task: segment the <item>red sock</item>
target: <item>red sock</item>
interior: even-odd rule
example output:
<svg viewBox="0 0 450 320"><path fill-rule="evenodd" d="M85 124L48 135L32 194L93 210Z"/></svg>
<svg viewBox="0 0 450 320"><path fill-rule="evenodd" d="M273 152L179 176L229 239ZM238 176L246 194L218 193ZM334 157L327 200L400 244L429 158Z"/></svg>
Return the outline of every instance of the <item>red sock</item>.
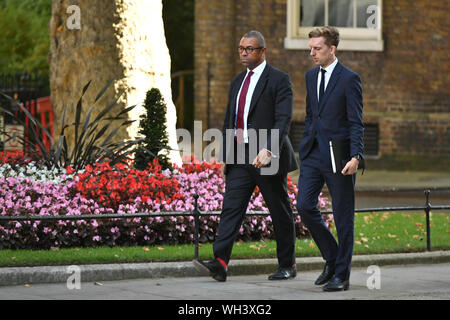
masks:
<svg viewBox="0 0 450 320"><path fill-rule="evenodd" d="M227 267L228 269L226 262L220 258L216 258L216 260L218 260L225 269L227 272Z"/></svg>

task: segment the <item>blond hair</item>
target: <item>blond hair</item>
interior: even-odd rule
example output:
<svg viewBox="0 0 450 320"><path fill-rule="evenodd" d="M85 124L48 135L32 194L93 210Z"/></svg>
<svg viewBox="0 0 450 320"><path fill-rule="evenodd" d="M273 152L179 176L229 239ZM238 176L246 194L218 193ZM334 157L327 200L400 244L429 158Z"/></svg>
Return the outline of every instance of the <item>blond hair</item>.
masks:
<svg viewBox="0 0 450 320"><path fill-rule="evenodd" d="M326 26L322 27L319 27L312 30L309 34L309 38L325 37L325 44L328 46L335 45L333 46L337 47L339 43L339 31L337 28L330 26Z"/></svg>

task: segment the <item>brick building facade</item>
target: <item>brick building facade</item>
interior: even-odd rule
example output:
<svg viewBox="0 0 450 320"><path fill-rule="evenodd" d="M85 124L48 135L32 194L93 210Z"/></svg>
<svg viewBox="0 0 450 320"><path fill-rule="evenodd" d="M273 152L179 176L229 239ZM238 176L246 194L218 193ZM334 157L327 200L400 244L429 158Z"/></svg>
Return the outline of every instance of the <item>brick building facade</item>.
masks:
<svg viewBox="0 0 450 320"><path fill-rule="evenodd" d="M450 18L450 1L431 1L383 0L381 8L382 26L381 30L383 49L375 51L338 50L337 56L340 61L360 75L363 83L364 119L366 126L366 145L369 154L375 158L386 155L433 155L450 158L450 75L449 71L450 59ZM250 30L259 30L265 36L267 44L267 62L290 74L294 89L294 106L293 123L290 134L294 144L300 139L305 115L305 73L314 66L307 49L287 49L286 39L289 27L288 16L288 0L268 0L254 1L232 0L197 0L195 10L195 120L203 120L203 128L210 127L221 128L228 97L229 84L233 76L243 70L240 64L237 48L241 35ZM208 91L208 63L210 76Z"/></svg>

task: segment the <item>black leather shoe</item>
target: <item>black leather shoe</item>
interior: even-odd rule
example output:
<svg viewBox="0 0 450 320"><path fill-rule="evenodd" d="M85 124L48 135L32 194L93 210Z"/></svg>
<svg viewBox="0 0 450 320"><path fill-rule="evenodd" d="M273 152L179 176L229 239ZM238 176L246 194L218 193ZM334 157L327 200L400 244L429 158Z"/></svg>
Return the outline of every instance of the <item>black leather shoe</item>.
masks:
<svg viewBox="0 0 450 320"><path fill-rule="evenodd" d="M322 290L331 292L332 291L337 291L348 290L349 288L349 280L343 280L336 276L332 276L334 277L328 282L329 283L322 288L324 289Z"/></svg>
<svg viewBox="0 0 450 320"><path fill-rule="evenodd" d="M202 274L206 275L210 275L214 279L221 282L225 282L227 277L227 271L222 265L219 261L214 259L215 260L213 260L209 262L203 262L199 260L193 260L194 267Z"/></svg>
<svg viewBox="0 0 450 320"><path fill-rule="evenodd" d="M296 267L285 268L281 268L281 266L276 272L268 277L268 280L285 280L289 279L294 278L296 277L297 273Z"/></svg>
<svg viewBox="0 0 450 320"><path fill-rule="evenodd" d="M326 263L323 271L321 275L319 276L315 282L315 285L323 285L327 283L333 276L335 272L335 267L334 263Z"/></svg>

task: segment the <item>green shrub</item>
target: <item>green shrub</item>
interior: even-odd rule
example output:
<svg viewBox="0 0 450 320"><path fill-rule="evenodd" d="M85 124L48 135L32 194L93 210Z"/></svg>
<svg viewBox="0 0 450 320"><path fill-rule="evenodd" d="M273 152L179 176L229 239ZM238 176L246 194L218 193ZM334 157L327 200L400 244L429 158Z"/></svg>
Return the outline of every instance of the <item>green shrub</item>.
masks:
<svg viewBox="0 0 450 320"><path fill-rule="evenodd" d="M169 147L166 122L166 116L167 108L163 98L158 88L153 88L147 92L144 104L146 111L140 118L140 127L139 134L142 135L143 140L139 145L139 147L135 154L135 167L140 170L147 168L149 162L152 162L156 156L163 169L171 168L168 153Z"/></svg>

